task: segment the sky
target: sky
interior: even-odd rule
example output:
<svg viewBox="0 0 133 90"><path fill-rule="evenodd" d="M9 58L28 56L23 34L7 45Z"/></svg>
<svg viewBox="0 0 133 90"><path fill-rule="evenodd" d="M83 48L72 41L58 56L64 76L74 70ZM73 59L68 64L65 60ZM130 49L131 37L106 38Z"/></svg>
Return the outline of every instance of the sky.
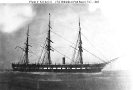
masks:
<svg viewBox="0 0 133 90"><path fill-rule="evenodd" d="M82 39L83 41L83 47L97 56L106 61L117 57L121 57L110 65L109 65L104 69L121 70L131 70L132 66L132 59L133 61L132 54L133 48L132 37L133 39L132 32L132 28L133 14L130 8L133 8L131 0L127 1L121 0L121 2L117 0L103 0L98 3L82 4L0 4L0 61L0 67L6 69L11 68L10 64L14 62L18 62L22 52L20 49L15 49L16 46L24 47L24 45L26 38L26 33L29 24L30 32L30 44L33 46L29 48L35 54L31 53L29 54L30 62L37 62L41 51L41 46L45 40L45 37L47 33L48 27L49 13L51 14L50 18L51 22L52 31L66 39L70 41L68 42L51 32L51 38L54 43L52 43L52 47L64 54L68 57L72 58L73 49L69 46L73 46L70 42L76 42L76 40L79 28L78 24L79 22L79 16L80 18L81 28L83 35ZM85 51L83 51L84 62L102 62L96 58ZM61 63L63 56L55 51L51 53L52 62ZM70 60L66 58L68 64Z"/></svg>

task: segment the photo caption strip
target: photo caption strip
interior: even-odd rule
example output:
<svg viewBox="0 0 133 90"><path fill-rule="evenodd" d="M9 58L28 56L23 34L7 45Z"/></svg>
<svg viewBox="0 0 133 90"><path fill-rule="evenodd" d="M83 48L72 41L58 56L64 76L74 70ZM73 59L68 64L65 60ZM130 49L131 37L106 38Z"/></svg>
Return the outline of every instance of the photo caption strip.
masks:
<svg viewBox="0 0 133 90"><path fill-rule="evenodd" d="M29 3L34 4L38 4L36 3L41 4L84 4L95 3L99 3L99 0L29 0Z"/></svg>

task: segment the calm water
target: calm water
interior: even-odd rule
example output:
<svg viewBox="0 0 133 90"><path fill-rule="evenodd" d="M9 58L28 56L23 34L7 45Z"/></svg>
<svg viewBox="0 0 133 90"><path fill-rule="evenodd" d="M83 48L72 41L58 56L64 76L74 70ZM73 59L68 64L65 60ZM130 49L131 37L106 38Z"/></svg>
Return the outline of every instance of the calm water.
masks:
<svg viewBox="0 0 133 90"><path fill-rule="evenodd" d="M7 71L9 72L0 72L0 90L131 90L131 80L129 79L133 78L129 76L126 72L118 71L106 71L99 73L92 74L88 73L81 73L83 74L78 73L74 74L75 73L25 73L13 72Z"/></svg>

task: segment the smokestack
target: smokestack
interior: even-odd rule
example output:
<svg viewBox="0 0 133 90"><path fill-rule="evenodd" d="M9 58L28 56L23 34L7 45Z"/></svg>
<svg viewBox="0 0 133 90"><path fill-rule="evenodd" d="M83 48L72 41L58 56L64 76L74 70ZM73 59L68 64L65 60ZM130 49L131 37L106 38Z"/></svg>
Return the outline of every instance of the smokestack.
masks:
<svg viewBox="0 0 133 90"><path fill-rule="evenodd" d="M63 57L62 60L62 64L65 64L65 57Z"/></svg>

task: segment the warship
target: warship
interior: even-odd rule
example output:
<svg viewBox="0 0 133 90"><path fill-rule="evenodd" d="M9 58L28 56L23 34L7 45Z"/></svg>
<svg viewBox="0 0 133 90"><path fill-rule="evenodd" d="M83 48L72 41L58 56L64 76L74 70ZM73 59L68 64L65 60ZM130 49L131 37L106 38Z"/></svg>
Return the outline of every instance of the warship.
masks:
<svg viewBox="0 0 133 90"><path fill-rule="evenodd" d="M51 43L53 43L51 39L51 31L52 33L51 27L50 16L50 12L49 14L49 20L47 37L46 37L44 46L41 48L43 49L41 55L42 58L42 62L41 63L39 58L38 63L30 63L29 60L29 47L32 45L29 45L29 25L28 28L27 32L26 37L27 35L26 39L25 46L26 47L22 48L18 46L17 47L21 48L24 53L23 57L21 61L17 63L12 63L12 67L13 71L28 72L64 72L77 73L75 72L81 73L79 72L84 73L94 73L101 72L105 67L106 66L112 62L113 61L114 61L119 58L119 57L106 61L105 61L101 59L104 62L98 63L84 63L83 58L83 50L87 50L82 47L81 28L80 24L80 20L79 18L79 23L78 38L76 42L75 47L73 47L74 51L73 58L71 59L72 63L71 64L67 64L65 58L68 57L64 55L62 58L62 64L53 64L51 58L51 51L56 51L51 45ZM100 58L93 54L89 52L91 54L97 58L100 59Z"/></svg>

